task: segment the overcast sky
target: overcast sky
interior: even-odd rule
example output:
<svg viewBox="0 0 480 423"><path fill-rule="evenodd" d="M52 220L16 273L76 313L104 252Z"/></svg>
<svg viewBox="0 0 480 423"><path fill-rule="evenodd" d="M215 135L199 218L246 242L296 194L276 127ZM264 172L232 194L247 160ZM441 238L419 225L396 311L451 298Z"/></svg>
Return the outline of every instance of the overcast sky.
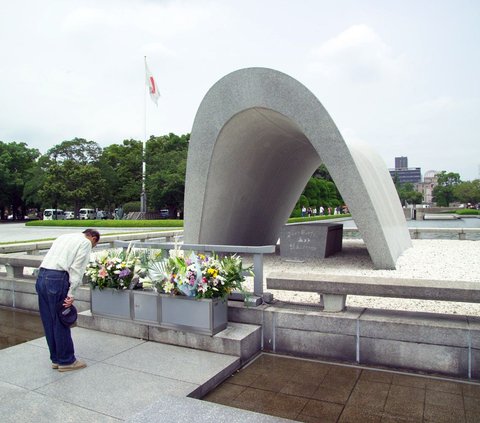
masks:
<svg viewBox="0 0 480 423"><path fill-rule="evenodd" d="M410 167L421 167L423 175L428 170L457 171L464 181L480 178L480 0L211 0L162 1L158 0L0 0L0 140L4 142L23 142L43 153L60 142L78 137L97 142L103 147L129 138L144 139L145 91L144 55L158 84L161 96L157 107L149 100L146 108L147 134L162 135L170 132L181 134L190 132L198 106L210 87L229 72L246 67L270 67L292 76L312 91L331 115L347 143L363 141L380 154L388 168L394 167L394 156L408 156Z"/></svg>

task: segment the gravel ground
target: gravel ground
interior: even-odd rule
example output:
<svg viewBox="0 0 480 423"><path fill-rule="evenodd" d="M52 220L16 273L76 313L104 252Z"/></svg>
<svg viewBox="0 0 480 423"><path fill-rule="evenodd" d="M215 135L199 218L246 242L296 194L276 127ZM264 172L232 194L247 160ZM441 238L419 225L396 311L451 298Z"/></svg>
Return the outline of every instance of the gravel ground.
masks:
<svg viewBox="0 0 480 423"><path fill-rule="evenodd" d="M314 273L393 277L419 279L429 279L478 282L480 287L480 241L436 240L412 240L413 247L407 250L398 258L396 270L375 270L363 240L343 240L343 251L325 259L308 259L303 262L295 262L282 258L278 255L265 255L264 260L264 277L274 271L282 271L290 273ZM347 299L347 306L405 310L480 316L480 304L462 303L370 297L349 295ZM315 293L298 293L286 291L269 290L276 300L299 303L319 303L319 296ZM247 283L247 290L253 290L253 281L249 279ZM247 265L251 258L244 256Z"/></svg>

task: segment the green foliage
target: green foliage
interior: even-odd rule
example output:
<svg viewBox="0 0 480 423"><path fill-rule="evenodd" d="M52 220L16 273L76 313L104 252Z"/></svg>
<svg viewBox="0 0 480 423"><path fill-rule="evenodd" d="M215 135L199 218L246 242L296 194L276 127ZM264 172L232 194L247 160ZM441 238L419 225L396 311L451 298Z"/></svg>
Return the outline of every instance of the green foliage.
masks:
<svg viewBox="0 0 480 423"><path fill-rule="evenodd" d="M188 150L189 134L180 136L171 133L161 137L151 137L147 143L147 169L149 169L147 182L146 186L149 209L157 211L167 207L174 210L183 209L184 205L184 198L187 154Z"/></svg>
<svg viewBox="0 0 480 423"><path fill-rule="evenodd" d="M141 208L141 204L140 201L130 201L132 202L128 202L123 205L123 210L125 215L131 212L140 212Z"/></svg>
<svg viewBox="0 0 480 423"><path fill-rule="evenodd" d="M460 175L457 173L442 171L437 177L437 186L433 190L433 194L434 200L438 206L443 207L448 207L450 203L456 200L454 192L454 187L461 183Z"/></svg>
<svg viewBox="0 0 480 423"><path fill-rule="evenodd" d="M461 182L453 187L453 194L456 199L460 202L467 204L468 203L475 204L480 203L480 179L476 179L476 180L464 182Z"/></svg>
<svg viewBox="0 0 480 423"><path fill-rule="evenodd" d="M403 205L406 203L411 204L421 204L423 199L423 194L415 190L412 183L399 184L401 185L396 186L398 195L400 200Z"/></svg>
<svg viewBox="0 0 480 423"><path fill-rule="evenodd" d="M322 205L326 210L329 207L334 208L343 205L343 200L335 185L331 180L331 178L325 166L321 165L315 172L308 182L304 190L296 204L291 214L291 217L297 217L301 216L301 207L310 207L319 209Z"/></svg>
<svg viewBox="0 0 480 423"><path fill-rule="evenodd" d="M310 206L309 200L305 194L302 194L299 199L297 203L296 209L297 208L306 207Z"/></svg>
<svg viewBox="0 0 480 423"><path fill-rule="evenodd" d="M101 153L101 148L97 143L80 138L75 138L69 141L64 141L61 143L48 150L47 154L51 160L57 163L68 162L66 163L77 162L81 164L95 163L99 160Z"/></svg>
<svg viewBox="0 0 480 423"><path fill-rule="evenodd" d="M95 142L77 138L69 141L65 141L55 146L48 151L45 158L41 163L45 172L44 180L42 186L39 190L39 194L47 206L54 208L73 206L76 215L81 207L94 207L101 198L103 193L107 191L107 185L98 166L98 162L101 154L101 149Z"/></svg>
<svg viewBox="0 0 480 423"><path fill-rule="evenodd" d="M105 201L110 205L104 208L112 209L123 205L128 202L135 201L139 201L142 187L142 152L143 146L141 141L131 139L129 140L124 140L121 145L113 144L105 148L99 163L99 168L101 169L109 189ZM147 164L147 177L150 170Z"/></svg>
<svg viewBox="0 0 480 423"><path fill-rule="evenodd" d="M13 219L22 218L27 212L28 207L34 206L32 199L24 199L24 189L34 172L36 165L36 161L40 154L38 150L28 148L25 143L20 143L14 142L8 143L0 142L0 218L5 219L5 209L12 207Z"/></svg>
<svg viewBox="0 0 480 423"><path fill-rule="evenodd" d="M480 215L480 210L472 209L459 209L458 211L457 209L455 213L459 215Z"/></svg>
<svg viewBox="0 0 480 423"><path fill-rule="evenodd" d="M151 211L157 211L163 208L175 209L183 209L185 176L189 134L179 136L171 134L159 137L152 136L146 143L146 178L145 185L147 196L147 209ZM125 209L125 204L139 201L142 185L142 154L143 148L142 141L131 140L124 140L122 145L112 145L105 148L99 164L109 188L108 203L112 205L104 207L110 209L122 205L126 213L130 211L140 211L140 205L130 210Z"/></svg>

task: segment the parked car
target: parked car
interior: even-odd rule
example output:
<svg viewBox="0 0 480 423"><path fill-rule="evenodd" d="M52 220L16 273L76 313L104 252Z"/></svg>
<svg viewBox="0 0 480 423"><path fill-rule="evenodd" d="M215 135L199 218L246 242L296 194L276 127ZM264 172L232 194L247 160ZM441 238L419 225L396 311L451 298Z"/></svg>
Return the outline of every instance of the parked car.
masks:
<svg viewBox="0 0 480 423"><path fill-rule="evenodd" d="M74 211L65 211L65 219L67 220L71 220L75 218L75 216Z"/></svg>
<svg viewBox="0 0 480 423"><path fill-rule="evenodd" d="M94 209L86 208L81 208L79 211L79 216L81 220L92 220L96 219L96 212Z"/></svg>
<svg viewBox="0 0 480 423"><path fill-rule="evenodd" d="M160 218L163 219L168 219L170 217L170 213L169 209L161 209L160 212Z"/></svg>
<svg viewBox="0 0 480 423"><path fill-rule="evenodd" d="M63 220L65 219L65 215L63 210L61 209L45 209L43 215L43 220Z"/></svg>

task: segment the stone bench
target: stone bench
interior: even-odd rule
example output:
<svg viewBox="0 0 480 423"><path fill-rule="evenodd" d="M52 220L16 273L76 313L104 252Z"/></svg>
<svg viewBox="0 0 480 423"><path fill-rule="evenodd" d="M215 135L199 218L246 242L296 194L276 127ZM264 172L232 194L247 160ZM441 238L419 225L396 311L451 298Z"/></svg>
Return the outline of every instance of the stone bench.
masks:
<svg viewBox="0 0 480 423"><path fill-rule="evenodd" d="M297 259L310 258L325 258L334 254L342 250L343 228L343 224L319 222L311 222L313 223L291 224L283 226L280 233L280 257Z"/></svg>
<svg viewBox="0 0 480 423"><path fill-rule="evenodd" d="M24 275L24 267L31 268L38 268L43 260L44 256L29 255L21 254L0 254L0 265L4 265L7 273L7 277L12 278L23 278L26 276L32 276L30 275Z"/></svg>
<svg viewBox="0 0 480 423"><path fill-rule="evenodd" d="M275 252L276 245L254 246L222 245L192 244L178 243L171 243L167 242L163 243L155 242L137 242L131 243L124 241L117 241L113 244L117 247L127 248L131 244L138 248L155 248L165 250L177 248L184 250L191 250L197 252L233 253L244 254L251 254L253 258L254 286L254 298L249 298L248 302L252 305L258 305L262 303L263 297L263 258L264 254L270 254Z"/></svg>
<svg viewBox="0 0 480 423"><path fill-rule="evenodd" d="M35 291L36 272L25 272L25 268L29 268L38 269L44 257L24 254L0 254L0 264L5 267L7 273L0 273L0 306L10 307L28 310L38 311L38 302L36 290ZM89 310L90 306L90 288L82 286L77 291L75 298L75 304L79 311Z"/></svg>
<svg viewBox="0 0 480 423"><path fill-rule="evenodd" d="M386 297L416 299L475 303L480 302L480 283L459 281L391 278L348 275L309 274L301 275L282 273L271 273L266 279L268 289L310 292L316 292L320 294L324 305L324 311L337 312L345 310L346 296L351 295Z"/></svg>

